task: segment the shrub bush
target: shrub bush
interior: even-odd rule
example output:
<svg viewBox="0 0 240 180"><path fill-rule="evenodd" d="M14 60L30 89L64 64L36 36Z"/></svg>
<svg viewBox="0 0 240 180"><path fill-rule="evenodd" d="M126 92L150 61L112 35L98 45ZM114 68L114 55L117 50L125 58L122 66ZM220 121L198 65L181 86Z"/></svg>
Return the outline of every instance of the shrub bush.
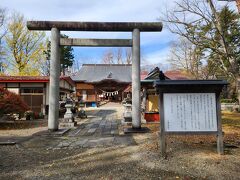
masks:
<svg viewBox="0 0 240 180"><path fill-rule="evenodd" d="M25 115L26 119L27 120L31 120L35 119L35 113L33 111L29 110L30 111L26 111L24 115Z"/></svg>
<svg viewBox="0 0 240 180"><path fill-rule="evenodd" d="M238 102L234 99L221 99L221 103L235 103Z"/></svg>
<svg viewBox="0 0 240 180"><path fill-rule="evenodd" d="M22 100L20 96L3 88L4 87L0 87L0 115L5 114L22 114L29 109L28 105Z"/></svg>

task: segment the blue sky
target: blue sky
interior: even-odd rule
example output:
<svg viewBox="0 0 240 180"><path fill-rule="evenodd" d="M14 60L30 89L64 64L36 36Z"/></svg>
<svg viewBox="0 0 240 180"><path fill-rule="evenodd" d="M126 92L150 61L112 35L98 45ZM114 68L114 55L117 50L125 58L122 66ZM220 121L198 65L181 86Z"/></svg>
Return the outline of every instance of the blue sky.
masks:
<svg viewBox="0 0 240 180"><path fill-rule="evenodd" d="M124 21L128 22L132 21L137 22L156 22L161 12L166 6L171 7L175 1L171 0L95 0L40 0L1 0L1 6L8 9L9 13L14 10L21 13L29 20L47 20L70 21L100 21L111 22ZM169 47L172 41L174 41L177 37L169 32L164 26L162 32L148 33L141 33L141 48L142 56L147 60L148 64L161 63L166 65L169 52ZM83 63L99 63L103 55L103 53L107 48L74 48L75 59ZM62 32L70 37L77 38L131 38L131 33L119 33L115 32L113 33L105 32L107 33L85 32Z"/></svg>

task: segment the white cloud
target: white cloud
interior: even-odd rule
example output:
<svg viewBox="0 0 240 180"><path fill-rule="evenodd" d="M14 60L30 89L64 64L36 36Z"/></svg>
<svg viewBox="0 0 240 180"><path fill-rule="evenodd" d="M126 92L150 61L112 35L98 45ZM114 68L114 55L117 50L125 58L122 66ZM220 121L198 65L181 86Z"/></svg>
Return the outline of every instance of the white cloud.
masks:
<svg viewBox="0 0 240 180"><path fill-rule="evenodd" d="M6 7L11 10L15 10L19 12L24 14L28 19L35 20L56 20L79 21L114 21L112 22L121 21L126 22L132 21L136 22L141 21L156 21L159 16L159 10L162 6L163 1L155 0L142 1L136 0L127 1L125 0L100 0L102 1L96 0L87 1L85 0L73 0L69 1L57 0L49 0L51 1L43 0L20 0L1 0L2 6ZM71 37L76 38L131 38L131 33L107 32L108 33L100 32L63 32ZM142 45L158 44L160 40L162 44L169 40L166 37L166 32L164 31L160 33L141 33L141 41ZM167 36L169 37L169 33Z"/></svg>
<svg viewBox="0 0 240 180"><path fill-rule="evenodd" d="M31 20L54 20L77 21L104 21L108 22L113 21L113 22L122 21L132 21L136 22L143 21L158 21L157 19L160 15L160 11L164 10L167 6L170 10L174 5L174 1L170 0L128 0L130 1L122 0L71 0L69 1L63 0L1 0L1 6L10 10L15 10L24 14L24 16ZM165 64L169 49L169 43L177 37L172 34L164 27L162 32L146 33L141 33L141 44L144 51L144 56L152 63L156 63L160 62ZM108 33L100 32L63 32L73 38L131 38L131 33L107 32ZM234 3L230 3L231 7L236 8ZM221 5L226 4L218 2Z"/></svg>
<svg viewBox="0 0 240 180"><path fill-rule="evenodd" d="M149 65L150 64L157 64L159 63L164 64L168 64L167 58L168 60L169 52L170 48L168 47L166 47L162 49L154 52L149 52L145 54L144 55L144 59L146 59Z"/></svg>
<svg viewBox="0 0 240 180"><path fill-rule="evenodd" d="M57 0L49 0L51 1L43 0L20 0L1 0L1 5L6 7L10 9L14 9L21 12L25 14L25 16L31 19L42 20L62 20L85 21L155 21L158 16L158 10L161 5L161 1L157 0L151 0L145 1L133 0L129 1L123 0L114 0L116 1L108 0L93 0L89 1L83 0L73 0L69 1Z"/></svg>

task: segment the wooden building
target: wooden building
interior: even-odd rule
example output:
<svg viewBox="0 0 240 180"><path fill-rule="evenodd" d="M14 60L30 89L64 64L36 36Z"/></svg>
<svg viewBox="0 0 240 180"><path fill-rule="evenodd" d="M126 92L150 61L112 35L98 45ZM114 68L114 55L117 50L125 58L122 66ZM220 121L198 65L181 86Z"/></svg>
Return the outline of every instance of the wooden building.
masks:
<svg viewBox="0 0 240 180"><path fill-rule="evenodd" d="M101 102L106 101L110 101L121 102L125 96L124 91L131 83L131 65L123 64L83 64L80 70L75 74L71 77L76 85L76 95L79 101L81 100L85 102L89 106L96 107Z"/></svg>
<svg viewBox="0 0 240 180"><path fill-rule="evenodd" d="M12 92L13 92L20 95L23 100L27 103L31 110L37 113L41 112L45 115L46 106L50 105L49 104L49 76L0 76L0 86L5 88ZM60 97L59 101L65 100L74 90L74 83L70 77L60 77L59 81L60 85Z"/></svg>
<svg viewBox="0 0 240 180"><path fill-rule="evenodd" d="M150 122L155 121L159 121L159 104L158 106L159 101L159 97L157 93L155 87L154 89L153 84L155 80L159 80L160 72L159 68L157 67L149 73L145 78L144 80L141 80L141 86L143 90L143 92L146 91L143 94L144 97L141 99L143 99L142 104L144 112L144 116L146 120ZM190 79L187 75L180 71L174 70L170 70L172 71L167 71L163 74L162 75L164 79L169 80L188 80ZM145 100L144 98L145 96Z"/></svg>

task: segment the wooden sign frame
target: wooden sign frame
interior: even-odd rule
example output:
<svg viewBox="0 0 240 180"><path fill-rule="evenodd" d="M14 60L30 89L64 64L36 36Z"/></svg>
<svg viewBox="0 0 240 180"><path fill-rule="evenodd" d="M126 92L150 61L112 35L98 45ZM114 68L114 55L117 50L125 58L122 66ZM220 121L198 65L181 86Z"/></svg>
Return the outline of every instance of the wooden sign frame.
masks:
<svg viewBox="0 0 240 180"><path fill-rule="evenodd" d="M220 94L222 90L223 87L228 84L226 81L218 80L157 80L159 81L155 81L154 86L159 94L159 104L160 126L160 149L161 155L165 157L166 155L167 144L166 143L166 136L169 134L196 134L200 135L201 134L205 134L209 135L212 134L216 134L217 136L217 151L220 155L224 154L223 138L222 127L221 113ZM215 93L216 101L216 105L217 127L217 131L175 131L168 132L165 130L165 126L164 103L164 94L166 93Z"/></svg>

